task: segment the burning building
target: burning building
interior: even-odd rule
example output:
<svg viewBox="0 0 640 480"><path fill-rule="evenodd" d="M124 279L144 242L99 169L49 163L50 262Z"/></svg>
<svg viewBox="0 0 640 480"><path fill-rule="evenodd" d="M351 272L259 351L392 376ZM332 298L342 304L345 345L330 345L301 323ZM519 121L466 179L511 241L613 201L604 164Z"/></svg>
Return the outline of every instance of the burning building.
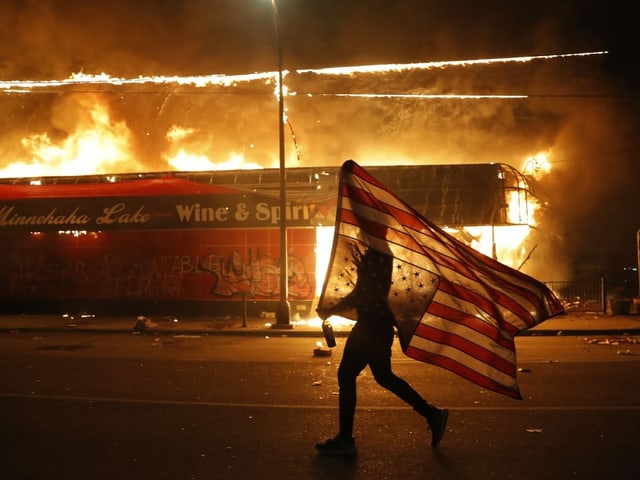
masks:
<svg viewBox="0 0 640 480"><path fill-rule="evenodd" d="M273 169L46 177L36 182L29 178L3 179L0 184L0 239L3 268L0 283L3 313L71 313L115 314L236 315L247 309L250 315L275 310L279 297L279 169ZM530 259L533 248L527 248L525 240L531 231L536 200L526 176L505 164L468 164L368 167L369 171L417 210L476 249L518 269ZM330 254L339 174L339 167L287 168L287 197L288 275L289 297L293 312L305 316L312 311Z"/></svg>

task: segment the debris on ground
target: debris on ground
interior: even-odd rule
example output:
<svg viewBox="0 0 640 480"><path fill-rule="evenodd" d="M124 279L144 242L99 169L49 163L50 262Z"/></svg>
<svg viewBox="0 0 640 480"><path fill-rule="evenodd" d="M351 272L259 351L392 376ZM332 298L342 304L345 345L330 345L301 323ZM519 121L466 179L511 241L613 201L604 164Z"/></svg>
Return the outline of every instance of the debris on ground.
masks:
<svg viewBox="0 0 640 480"><path fill-rule="evenodd" d="M591 339L587 338L583 339L590 344L604 345L608 345L617 346L623 343L637 344L639 342L638 339L628 336L622 336L620 337L607 338L601 339L595 338Z"/></svg>
<svg viewBox="0 0 640 480"><path fill-rule="evenodd" d="M592 338L584 338L583 340L587 343L592 345L615 346L620 346L626 344L630 344L634 345L640 343L639 339L626 335L615 337L605 337L604 339ZM619 355L635 355L633 351L629 348L625 349L618 349L616 353Z"/></svg>
<svg viewBox="0 0 640 480"><path fill-rule="evenodd" d="M134 333L144 332L157 327L157 323L153 322L150 318L141 315L137 317L136 322L133 328Z"/></svg>

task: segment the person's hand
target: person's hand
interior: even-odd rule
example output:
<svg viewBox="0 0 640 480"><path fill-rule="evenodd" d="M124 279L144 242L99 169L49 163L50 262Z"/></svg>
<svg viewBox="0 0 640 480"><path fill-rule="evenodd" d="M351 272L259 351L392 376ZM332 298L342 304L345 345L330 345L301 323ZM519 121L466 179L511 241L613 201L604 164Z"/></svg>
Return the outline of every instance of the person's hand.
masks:
<svg viewBox="0 0 640 480"><path fill-rule="evenodd" d="M325 307L318 307L316 310L317 314L320 319L325 320L332 315L329 308Z"/></svg>

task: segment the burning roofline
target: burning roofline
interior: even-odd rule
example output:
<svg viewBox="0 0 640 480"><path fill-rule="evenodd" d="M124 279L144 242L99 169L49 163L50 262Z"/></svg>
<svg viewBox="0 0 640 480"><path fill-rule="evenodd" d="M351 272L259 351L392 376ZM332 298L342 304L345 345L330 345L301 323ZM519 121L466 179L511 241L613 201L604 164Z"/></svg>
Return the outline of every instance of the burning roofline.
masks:
<svg viewBox="0 0 640 480"><path fill-rule="evenodd" d="M393 190L419 212L438 224L450 226L515 225L529 224L530 213L527 206L530 201L536 199L530 179L512 166L499 163L479 163L475 164L457 164L370 166L366 167L371 174ZM275 168L202 171L158 171L154 172L11 178L0 179L0 185L37 185L72 185L113 183L166 178L176 178L206 184L238 189L273 197L279 197L280 170ZM340 166L287 167L286 176L287 201L308 204L325 202L337 197L340 171ZM517 209L524 209L514 217L513 199L517 200Z"/></svg>

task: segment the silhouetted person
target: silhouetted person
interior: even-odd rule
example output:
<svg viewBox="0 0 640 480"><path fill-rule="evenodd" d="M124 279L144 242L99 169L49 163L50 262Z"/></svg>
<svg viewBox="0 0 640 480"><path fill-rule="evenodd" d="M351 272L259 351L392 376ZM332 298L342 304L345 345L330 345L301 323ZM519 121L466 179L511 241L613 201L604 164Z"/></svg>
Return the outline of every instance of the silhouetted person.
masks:
<svg viewBox="0 0 640 480"><path fill-rule="evenodd" d="M319 308L317 312L320 318L325 319L332 315L355 308L357 313L357 320L346 342L338 372L339 396L339 432L337 436L322 443L316 444L316 448L320 453L328 455L353 456L357 452L353 435L353 428L356 403L356 378L368 364L377 383L403 400L427 420L427 425L432 433L432 446L436 447L444 435L449 411L432 406L404 380L393 373L391 366L391 351L394 338L396 322L387 302L387 298L391 285L393 258L369 247L357 263L357 282L352 292L330 308Z"/></svg>

